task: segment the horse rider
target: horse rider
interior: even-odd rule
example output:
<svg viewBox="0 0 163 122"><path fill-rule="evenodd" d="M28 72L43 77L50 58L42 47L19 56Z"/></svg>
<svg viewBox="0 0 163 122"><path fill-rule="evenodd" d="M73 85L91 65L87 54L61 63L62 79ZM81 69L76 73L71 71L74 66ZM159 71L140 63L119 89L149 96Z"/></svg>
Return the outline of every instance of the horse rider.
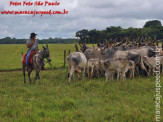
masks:
<svg viewBox="0 0 163 122"><path fill-rule="evenodd" d="M27 49L28 47L26 58L26 62L25 62L27 66L28 64L28 62L30 61L28 61L31 53L34 51L38 51L38 41L36 39L36 35L38 34L32 33L31 32L30 39L26 41Z"/></svg>

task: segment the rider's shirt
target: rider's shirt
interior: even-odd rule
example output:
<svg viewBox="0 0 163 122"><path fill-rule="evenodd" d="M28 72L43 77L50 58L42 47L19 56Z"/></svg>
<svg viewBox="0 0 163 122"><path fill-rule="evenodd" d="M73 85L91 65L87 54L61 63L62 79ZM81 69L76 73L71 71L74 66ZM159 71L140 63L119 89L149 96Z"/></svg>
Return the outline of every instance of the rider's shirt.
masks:
<svg viewBox="0 0 163 122"><path fill-rule="evenodd" d="M38 41L36 40L34 44L31 39L30 39L26 41L26 44L32 44L32 45L29 49L28 47L28 51L32 51L30 52L38 50Z"/></svg>

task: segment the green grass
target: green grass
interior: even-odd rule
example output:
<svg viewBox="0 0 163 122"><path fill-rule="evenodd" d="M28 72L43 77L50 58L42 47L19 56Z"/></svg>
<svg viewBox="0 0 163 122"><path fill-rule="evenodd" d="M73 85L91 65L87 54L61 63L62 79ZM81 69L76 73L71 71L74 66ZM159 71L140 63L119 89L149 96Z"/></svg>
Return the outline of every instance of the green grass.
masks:
<svg viewBox="0 0 163 122"><path fill-rule="evenodd" d="M26 45L16 45L12 44L14 45L0 45L0 70L7 70L20 69L22 65L21 64L22 52L26 53L27 50ZM64 62L64 50L66 50L67 54L68 57L68 50L71 50L72 53L75 49L74 45L72 44L51 44L50 43L49 48L51 54L52 64L54 69L54 67L57 68L62 67ZM42 49L42 45L39 45L39 49ZM46 66L47 67L49 68L49 66L47 63Z"/></svg>
<svg viewBox="0 0 163 122"><path fill-rule="evenodd" d="M35 85L30 85L27 77L27 83L24 85L23 80L22 72L19 71L15 72L0 72L0 122L17 121L23 122L48 121L61 121L65 122L70 121L93 121L98 122L102 121L125 122L131 122L129 121L138 122L140 121L145 122L150 122L155 121L155 77L136 77L135 79L124 81L126 82L118 81L105 82L105 78L96 78L80 80L72 80L71 84L68 84L68 80L67 75L68 72L67 67L63 68L63 51L71 49L71 53L74 49L74 45L49 45L52 61L53 67L58 68L53 70L40 72L41 82L40 86L37 80ZM21 53L26 51L25 45L0 45L0 70L4 70L17 69L21 68ZM33 80L35 73L33 71L32 76ZM163 81L161 78L161 85L163 85ZM163 104L162 99L161 101L161 107ZM47 64L46 67L50 67ZM163 111L161 108L161 114Z"/></svg>
<svg viewBox="0 0 163 122"><path fill-rule="evenodd" d="M67 73L67 69L58 69L53 71L43 71L40 73L41 77L41 86L37 81L35 85L30 85L27 81L27 85L23 83L23 79L22 72L9 72L0 74L0 113L0 121L55 121L99 121L114 121L118 122L129 121L144 121L149 122L155 120L155 110L154 97L155 93L154 88L154 77L148 78L137 78L133 80L128 80L125 82L119 81L105 82L104 78L96 79L89 79L72 81L71 84L68 84ZM32 76L34 79L34 72ZM160 83L163 85L163 82Z"/></svg>

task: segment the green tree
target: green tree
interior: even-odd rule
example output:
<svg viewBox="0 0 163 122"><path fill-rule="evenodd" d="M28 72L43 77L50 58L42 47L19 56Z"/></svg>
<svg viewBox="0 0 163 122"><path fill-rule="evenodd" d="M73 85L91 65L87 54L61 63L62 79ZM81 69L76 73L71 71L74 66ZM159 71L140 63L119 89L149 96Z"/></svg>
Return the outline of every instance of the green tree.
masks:
<svg viewBox="0 0 163 122"><path fill-rule="evenodd" d="M120 37L120 33L122 30L123 29L119 26L117 27L113 26L110 26L112 27L107 27L106 30L106 38L108 39L112 38L113 39L119 38Z"/></svg>
<svg viewBox="0 0 163 122"><path fill-rule="evenodd" d="M99 30L99 35L100 41L104 43L106 38L106 31L105 30L101 30L100 32Z"/></svg>
<svg viewBox="0 0 163 122"><path fill-rule="evenodd" d="M91 30L88 32L89 38L90 41L88 42L93 43L98 43L96 42L100 39L100 35L99 30L98 32L95 28L94 30Z"/></svg>
<svg viewBox="0 0 163 122"><path fill-rule="evenodd" d="M88 39L88 30L84 29L83 30L76 32L76 37L79 37L80 39L79 43L86 43Z"/></svg>
<svg viewBox="0 0 163 122"><path fill-rule="evenodd" d="M161 22L158 20L153 20L151 21L147 21L144 26L144 28L147 27L155 27L162 26Z"/></svg>

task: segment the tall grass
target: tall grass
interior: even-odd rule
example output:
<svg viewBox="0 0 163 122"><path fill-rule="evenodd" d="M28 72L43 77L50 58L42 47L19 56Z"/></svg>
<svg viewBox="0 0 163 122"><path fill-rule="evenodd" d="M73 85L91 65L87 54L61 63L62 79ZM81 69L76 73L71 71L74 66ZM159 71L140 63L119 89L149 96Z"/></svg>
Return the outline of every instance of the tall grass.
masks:
<svg viewBox="0 0 163 122"><path fill-rule="evenodd" d="M114 121L118 122L129 121L144 121L149 122L155 120L154 87L154 77L147 78L145 77L129 80L129 78L126 82L118 81L111 81L105 82L104 78L96 79L97 78L92 79L78 80L73 80L69 85L67 79L67 69L60 69L52 71L42 71L40 75L41 75L41 85L39 85L37 81L35 85L30 85L29 83L25 84L23 82L22 72L15 72L1 73L0 76L0 115L0 121L59 121ZM31 76L34 78L35 73ZM163 84L162 80L161 82L162 86Z"/></svg>

